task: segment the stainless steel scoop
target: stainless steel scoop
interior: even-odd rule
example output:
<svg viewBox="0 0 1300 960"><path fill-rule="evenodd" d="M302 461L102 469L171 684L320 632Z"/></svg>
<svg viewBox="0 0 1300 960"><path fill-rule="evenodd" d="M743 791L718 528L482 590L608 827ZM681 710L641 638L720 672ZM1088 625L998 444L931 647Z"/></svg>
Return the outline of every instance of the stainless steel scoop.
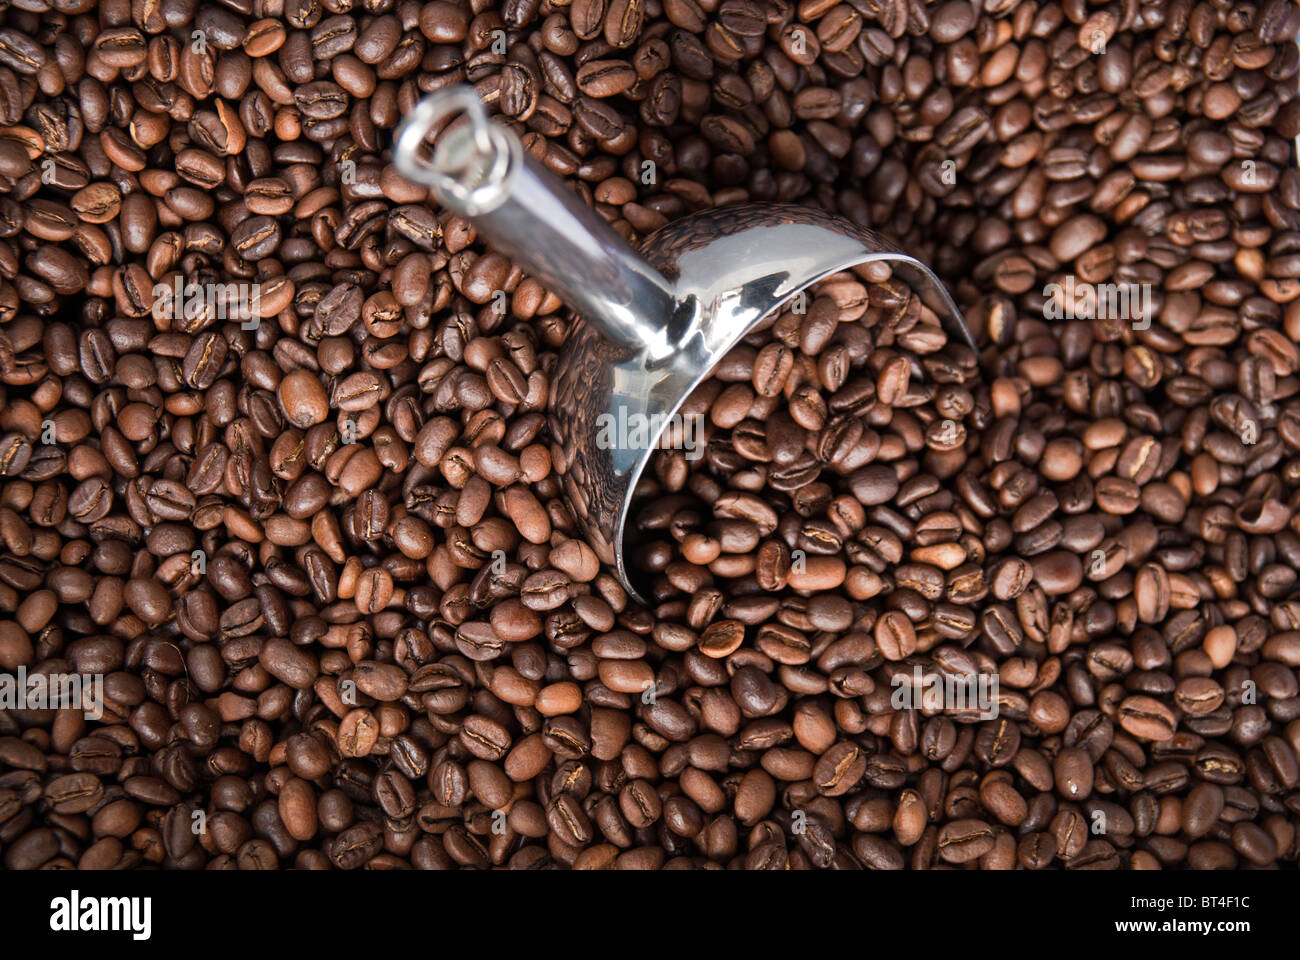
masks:
<svg viewBox="0 0 1300 960"><path fill-rule="evenodd" d="M832 273L869 261L886 261L939 318L947 333L975 350L975 343L957 307L931 270L878 235L816 209L777 203L736 204L682 217L645 239L638 254L568 187L525 152L513 131L491 121L470 86L450 87L426 97L398 130L393 151L395 165L406 179L432 187L442 205L469 220L492 246L510 257L582 316L564 346L552 385L550 423L556 441L553 467L560 473L573 512L602 562L615 568L623 585L641 602L645 599L624 559L624 530L636 485L673 414L713 367L747 332L805 288ZM651 429L630 442L600 442L610 424L649 424ZM440 131L431 159L427 159L429 137ZM468 122L449 125L462 112Z"/></svg>

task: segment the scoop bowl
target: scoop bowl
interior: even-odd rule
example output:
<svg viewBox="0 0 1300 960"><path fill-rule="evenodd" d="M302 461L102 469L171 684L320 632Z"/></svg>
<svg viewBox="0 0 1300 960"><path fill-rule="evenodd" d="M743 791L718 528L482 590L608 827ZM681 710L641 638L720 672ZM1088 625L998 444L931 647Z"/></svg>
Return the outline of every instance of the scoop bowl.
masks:
<svg viewBox="0 0 1300 960"><path fill-rule="evenodd" d="M394 162L406 178L432 186L440 202L469 220L490 243L539 280L579 315L562 350L551 384L549 423L554 440L551 456L573 514L590 546L636 600L646 602L645 584L627 562L627 528L639 479L685 400L744 336L812 284L843 269L883 260L937 317L948 335L975 351L975 343L958 309L933 272L877 234L820 210L791 204L744 203L710 209L677 219L647 237L636 252L569 188L524 150L512 130L490 121L471 88L459 86L430 94L397 132ZM421 154L427 140L441 130L431 163ZM469 123L449 124L461 112Z"/></svg>

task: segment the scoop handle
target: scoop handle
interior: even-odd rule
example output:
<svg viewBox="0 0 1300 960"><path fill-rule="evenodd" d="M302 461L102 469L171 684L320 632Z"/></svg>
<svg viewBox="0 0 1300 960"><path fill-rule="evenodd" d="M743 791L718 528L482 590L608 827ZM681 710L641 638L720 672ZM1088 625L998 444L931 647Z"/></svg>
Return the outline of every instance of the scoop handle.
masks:
<svg viewBox="0 0 1300 960"><path fill-rule="evenodd" d="M392 155L398 171L408 180L432 187L440 204L467 219L490 244L528 272L609 339L634 350L662 351L670 347L668 329L676 304L671 284L647 263L602 218L559 179L524 151L519 139L509 128L491 121L472 87L461 85L442 89L425 97L397 131ZM421 154L421 148L432 133L463 112L469 123L445 130L428 161Z"/></svg>

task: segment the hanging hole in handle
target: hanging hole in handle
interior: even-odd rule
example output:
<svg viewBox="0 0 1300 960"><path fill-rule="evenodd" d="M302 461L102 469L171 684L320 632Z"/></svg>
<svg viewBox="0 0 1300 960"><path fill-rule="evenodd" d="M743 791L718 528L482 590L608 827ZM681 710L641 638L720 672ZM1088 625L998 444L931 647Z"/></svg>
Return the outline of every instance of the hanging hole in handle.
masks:
<svg viewBox="0 0 1300 960"><path fill-rule="evenodd" d="M491 204L491 200L509 168L513 151L503 129L491 123L484 107L471 86L459 85L435 92L422 100L398 131L394 141L393 160L399 172L409 180L432 187L442 203L462 213L470 214Z"/></svg>

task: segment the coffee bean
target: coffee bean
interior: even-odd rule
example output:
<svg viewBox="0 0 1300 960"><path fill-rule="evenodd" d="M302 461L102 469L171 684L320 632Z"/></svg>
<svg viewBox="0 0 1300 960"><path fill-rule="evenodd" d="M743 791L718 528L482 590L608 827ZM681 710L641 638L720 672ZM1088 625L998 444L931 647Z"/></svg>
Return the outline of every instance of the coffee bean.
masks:
<svg viewBox="0 0 1300 960"><path fill-rule="evenodd" d="M1175 734L1176 722L1173 712L1163 704L1151 697L1145 696L1131 696L1120 702L1118 718L1121 726L1132 735L1145 740L1158 741L1168 740Z"/></svg>

